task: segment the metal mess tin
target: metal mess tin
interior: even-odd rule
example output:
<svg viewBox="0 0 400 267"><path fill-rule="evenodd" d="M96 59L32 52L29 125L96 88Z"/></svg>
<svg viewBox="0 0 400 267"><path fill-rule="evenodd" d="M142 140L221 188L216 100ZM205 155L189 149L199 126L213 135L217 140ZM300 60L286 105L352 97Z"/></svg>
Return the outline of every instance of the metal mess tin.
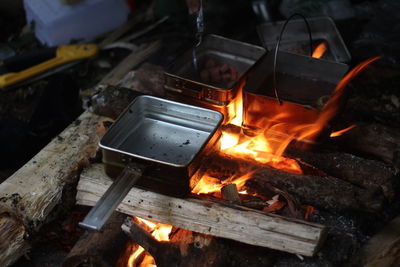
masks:
<svg viewBox="0 0 400 267"><path fill-rule="evenodd" d="M333 20L329 17L316 17L307 19L312 35L314 47L323 41L328 42L328 47L326 52L322 58L328 60L345 63L350 62L351 58L350 54ZM288 23L285 32L285 36L282 40L279 49L297 54L307 54L309 47L309 37L308 32L302 19L295 19ZM269 50L273 50L281 32L282 27L285 23L285 21L279 21L277 22L270 22L261 24L257 28L258 34L264 47L265 47Z"/></svg>
<svg viewBox="0 0 400 267"><path fill-rule="evenodd" d="M118 174L127 163L133 160L145 161L153 166L148 171L149 176L157 170L157 177L165 175L165 180L172 179L174 184L181 181L176 181L177 176L183 183L187 183L200 163L196 161L201 150L205 154L211 149L219 135L215 133L223 118L219 112L168 100L149 96L139 96L133 101L101 140L99 144L103 152L103 162L105 163L106 173L112 177ZM186 190L179 189L185 194L190 191L191 187L187 185ZM166 172L158 172L161 168Z"/></svg>
<svg viewBox="0 0 400 267"><path fill-rule="evenodd" d="M168 93L175 95L181 95L219 105L226 105L235 97L241 83L255 64L266 52L264 48L214 35L206 35L200 45L188 51L175 61L168 69L165 73L165 88ZM212 82L203 80L199 72L207 68L207 63L211 60L220 65L227 65L237 71L237 77L227 82L222 82L216 81ZM193 62L193 55L196 55L197 68L197 72Z"/></svg>
<svg viewBox="0 0 400 267"><path fill-rule="evenodd" d="M136 184L148 190L172 196L184 196L196 185L200 177L193 177L205 156L210 152L220 136L219 129L223 116L219 112L150 96L137 96L105 134L99 144L102 149L106 173L113 177L118 176L112 185L92 209L80 225L90 229L100 230L108 218L129 191L132 186Z"/></svg>
<svg viewBox="0 0 400 267"><path fill-rule="evenodd" d="M272 124L283 123L296 125L310 123L314 122L320 113L322 107L331 96L336 86L348 70L348 66L344 64L281 51L277 52L276 77L276 86L280 101L275 96L273 80L273 68L274 54L272 50L267 56L263 58L249 78L244 88L243 106L245 107L243 113L243 124L245 128L252 129L264 129Z"/></svg>

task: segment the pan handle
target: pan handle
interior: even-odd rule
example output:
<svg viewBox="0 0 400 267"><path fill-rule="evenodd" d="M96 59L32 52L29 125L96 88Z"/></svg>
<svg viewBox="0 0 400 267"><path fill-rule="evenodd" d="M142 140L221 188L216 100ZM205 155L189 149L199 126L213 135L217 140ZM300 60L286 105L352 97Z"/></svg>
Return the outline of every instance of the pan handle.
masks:
<svg viewBox="0 0 400 267"><path fill-rule="evenodd" d="M83 221L79 223L80 226L88 229L95 230L99 231L100 230L116 208L125 197L136 182L142 175L144 167L137 164L129 163L122 172L107 190L104 194L86 216Z"/></svg>

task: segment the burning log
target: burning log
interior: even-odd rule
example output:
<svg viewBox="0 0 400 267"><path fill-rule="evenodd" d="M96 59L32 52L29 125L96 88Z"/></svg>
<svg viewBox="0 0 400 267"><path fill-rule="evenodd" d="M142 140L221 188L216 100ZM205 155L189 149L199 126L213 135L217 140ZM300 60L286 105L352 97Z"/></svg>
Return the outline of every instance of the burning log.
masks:
<svg viewBox="0 0 400 267"><path fill-rule="evenodd" d="M207 166L207 173L214 177L229 177L234 175L238 175L239 170L251 171L255 172L250 180L248 180L246 186L258 192L265 191L269 193L271 186L287 192L294 196L303 203L324 209L340 211L347 210L354 210L372 212L378 211L382 208L383 202L383 195L379 191L361 188L343 180L330 176L316 176L304 174L303 175L288 173L248 159L239 159L216 153L209 158L209 162L203 165Z"/></svg>
<svg viewBox="0 0 400 267"><path fill-rule="evenodd" d="M172 229L167 241L160 241L153 237L154 231L151 235L145 230L136 223L137 218L134 220L128 217L122 228L125 233L132 238L133 242L139 243L147 252L144 256L140 253L140 249L133 252L133 258L131 262L140 266L153 263L160 267L165 266L267 266L273 266L273 262L274 258L273 251L265 248L249 246L245 244L233 241L202 234L182 229ZM151 262L150 260L147 255L152 255ZM144 221L140 218L139 221Z"/></svg>
<svg viewBox="0 0 400 267"><path fill-rule="evenodd" d="M373 190L380 189L388 200L392 200L395 196L396 179L395 174L395 170L391 167L378 161L361 158L347 153L331 152L301 151L291 151L288 156L297 157L309 164L316 166L323 171L333 176L351 183L365 189Z"/></svg>
<svg viewBox="0 0 400 267"><path fill-rule="evenodd" d="M179 266L220 266L218 264L221 260L221 256L225 254L217 245L213 237L188 231L183 229L179 229L174 233L172 235L170 241L158 241L154 238L146 231L136 224L129 216L121 228L134 242L138 244L151 254L155 261L158 267Z"/></svg>
<svg viewBox="0 0 400 267"><path fill-rule="evenodd" d="M102 232L85 232L74 246L64 261L63 266L66 267L75 267L87 265L92 266L114 266L118 260L120 255L123 251L127 241L126 237L121 230L120 227L126 216L122 214L115 212L104 227Z"/></svg>
<svg viewBox="0 0 400 267"><path fill-rule="evenodd" d="M117 210L127 214L161 222L201 233L237 240L244 243L310 256L314 255L326 237L326 228L320 225L299 220L261 212L238 206L233 207L210 201L189 199L179 199L143 190L133 187ZM104 172L102 164L97 164L82 172L78 186L77 204L93 206L110 185L111 181Z"/></svg>
<svg viewBox="0 0 400 267"><path fill-rule="evenodd" d="M345 134L333 139L334 142L341 144L347 150L357 151L361 154L373 156L387 163L392 164L398 169L400 169L400 134L398 130L374 123L375 124L357 124L357 126Z"/></svg>

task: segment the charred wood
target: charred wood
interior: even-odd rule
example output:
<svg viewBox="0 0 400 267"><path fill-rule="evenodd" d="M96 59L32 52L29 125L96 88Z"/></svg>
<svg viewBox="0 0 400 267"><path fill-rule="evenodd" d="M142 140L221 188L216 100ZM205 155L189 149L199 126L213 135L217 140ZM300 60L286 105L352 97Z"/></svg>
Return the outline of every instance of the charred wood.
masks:
<svg viewBox="0 0 400 267"><path fill-rule="evenodd" d="M380 189L388 200L392 200L395 196L396 181L395 170L391 167L379 161L366 159L346 153L340 152L327 152L305 151L292 151L287 154L291 157L301 158L300 160L317 167L330 175L349 182L362 188L372 190Z"/></svg>
<svg viewBox="0 0 400 267"><path fill-rule="evenodd" d="M353 259L349 265L349 266L384 267L392 267L400 265L400 215L394 219L380 232L371 238L360 250Z"/></svg>
<svg viewBox="0 0 400 267"><path fill-rule="evenodd" d="M347 150L356 151L360 154L372 156L392 165L399 169L400 169L400 132L396 129L375 123L369 124L362 123L343 135L333 139L334 143L341 144L343 149Z"/></svg>
<svg viewBox="0 0 400 267"><path fill-rule="evenodd" d="M305 204L311 205L323 209L339 211L350 210L354 210L370 212L377 212L382 208L384 197L380 190L364 189L342 180L331 176L323 176L301 175L285 172L251 160L239 159L216 153L209 158L206 170L211 176L228 178L234 175L238 175L240 171L244 172L254 171L253 177L247 183L248 187L258 192L270 192L271 186L287 192Z"/></svg>
<svg viewBox="0 0 400 267"><path fill-rule="evenodd" d="M63 263L63 267L75 267L88 265L89 266L114 266L123 251L127 241L126 237L120 228L126 216L123 214L115 212L108 221L101 232L85 232L74 246L66 258Z"/></svg>
<svg viewBox="0 0 400 267"><path fill-rule="evenodd" d="M131 218L128 218L122 226L123 231L136 243L143 247L146 251L150 253L159 267L180 266L219 266L219 258L221 254L225 254L221 249L217 248L216 243L213 237L202 234L198 234L188 230L180 229L173 233L170 241L158 241L154 238L146 231L136 224Z"/></svg>

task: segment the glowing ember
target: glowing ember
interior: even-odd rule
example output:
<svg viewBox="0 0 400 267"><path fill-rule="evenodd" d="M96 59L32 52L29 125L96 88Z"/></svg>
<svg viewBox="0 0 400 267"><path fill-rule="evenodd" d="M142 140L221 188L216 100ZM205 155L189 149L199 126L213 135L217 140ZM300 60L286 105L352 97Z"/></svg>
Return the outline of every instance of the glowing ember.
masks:
<svg viewBox="0 0 400 267"><path fill-rule="evenodd" d="M331 138L340 136L352 129L356 127L356 125L352 125L344 129L334 132L333 131L330 135Z"/></svg>
<svg viewBox="0 0 400 267"><path fill-rule="evenodd" d="M217 193L219 194L222 187L228 184L236 184L237 188L243 188L246 182L246 181L250 179L253 173L254 172L250 172L246 174L241 176L234 176L228 179L222 181L222 180L212 177L207 174L205 174L196 186L192 191L192 193L197 194L210 194ZM240 192L241 193L246 192L245 190Z"/></svg>
<svg viewBox="0 0 400 267"><path fill-rule="evenodd" d="M314 50L312 56L314 58L321 58L324 54L326 51L328 47L328 43L325 41L324 41L318 45Z"/></svg>
<svg viewBox="0 0 400 267"><path fill-rule="evenodd" d="M150 233L151 233L154 238L159 241L169 241L169 234L171 233L172 227L171 225L168 225L154 222L136 217L134 217L135 220L139 225ZM133 251L128 261L128 266L131 267L136 267L134 266L143 267L156 266L155 262L152 256L148 253L140 246L134 251ZM143 260L139 263L141 264L136 263L137 259L143 255L145 253Z"/></svg>

